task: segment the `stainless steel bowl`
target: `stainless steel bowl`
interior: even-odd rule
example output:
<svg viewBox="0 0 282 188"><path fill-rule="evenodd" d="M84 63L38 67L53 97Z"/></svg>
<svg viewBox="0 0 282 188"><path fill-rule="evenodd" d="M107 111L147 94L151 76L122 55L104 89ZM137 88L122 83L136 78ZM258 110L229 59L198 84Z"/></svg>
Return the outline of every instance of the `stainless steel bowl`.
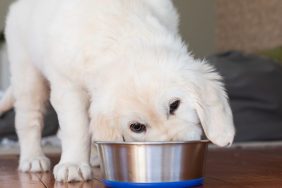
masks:
<svg viewBox="0 0 282 188"><path fill-rule="evenodd" d="M102 142L96 142L101 161L101 168L103 173L104 179L109 181L124 182L145 183L168 182L174 182L198 179L201 179L204 175L205 159L207 148L209 141L207 140L203 140L199 141L179 142Z"/></svg>

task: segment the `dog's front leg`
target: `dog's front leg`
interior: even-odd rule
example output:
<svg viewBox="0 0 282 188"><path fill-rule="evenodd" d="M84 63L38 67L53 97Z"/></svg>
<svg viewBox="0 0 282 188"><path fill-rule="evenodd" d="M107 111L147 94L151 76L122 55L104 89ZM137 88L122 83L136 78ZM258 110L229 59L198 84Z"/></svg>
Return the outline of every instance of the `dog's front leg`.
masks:
<svg viewBox="0 0 282 188"><path fill-rule="evenodd" d="M57 78L54 84L51 83L51 101L58 115L61 131L60 136L62 143L62 153L60 161L54 168L54 174L56 181L62 181L66 182L75 181L84 181L88 180L92 178L92 172L89 164L90 146L90 138L88 128L89 119L88 116L88 99L86 93L81 90L81 89L74 86L70 83L60 82Z"/></svg>

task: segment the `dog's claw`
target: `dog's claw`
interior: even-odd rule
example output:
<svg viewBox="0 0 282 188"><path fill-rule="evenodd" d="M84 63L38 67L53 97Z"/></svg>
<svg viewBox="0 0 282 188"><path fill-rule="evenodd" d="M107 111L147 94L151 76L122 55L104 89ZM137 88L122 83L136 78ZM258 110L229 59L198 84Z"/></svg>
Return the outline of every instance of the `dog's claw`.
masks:
<svg viewBox="0 0 282 188"><path fill-rule="evenodd" d="M64 164L59 164L54 167L54 174L56 181L63 182L86 181L92 179L92 170L89 164L79 164L79 165L71 163L62 163Z"/></svg>
<svg viewBox="0 0 282 188"><path fill-rule="evenodd" d="M50 170L50 166L51 166L50 160L46 157L45 156L41 156L39 157L35 157L32 159L21 160L19 166L19 170L23 172L45 172Z"/></svg>

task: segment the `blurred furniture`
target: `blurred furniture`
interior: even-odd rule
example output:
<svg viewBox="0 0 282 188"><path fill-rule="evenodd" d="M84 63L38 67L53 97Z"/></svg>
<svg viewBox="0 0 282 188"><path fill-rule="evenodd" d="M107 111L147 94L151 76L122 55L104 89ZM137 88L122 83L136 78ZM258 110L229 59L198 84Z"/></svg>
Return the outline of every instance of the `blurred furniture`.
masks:
<svg viewBox="0 0 282 188"><path fill-rule="evenodd" d="M228 95L229 95L230 103L233 113L234 121L236 128L236 134L235 141L267 141L282 140L282 89L281 85L282 79L282 65L272 60L272 59L255 55L246 54L236 51L230 51L228 52L220 53L209 57L208 62L213 65L214 65L217 70L223 76Z"/></svg>
<svg viewBox="0 0 282 188"><path fill-rule="evenodd" d="M15 129L15 114L14 110L11 110L7 112L0 116L0 142L1 140L1 139L6 138L14 140L17 140L17 137ZM44 121L44 127L42 131L42 136L44 137L54 135L57 133L59 126L57 115L55 111L51 105L49 104L46 111Z"/></svg>

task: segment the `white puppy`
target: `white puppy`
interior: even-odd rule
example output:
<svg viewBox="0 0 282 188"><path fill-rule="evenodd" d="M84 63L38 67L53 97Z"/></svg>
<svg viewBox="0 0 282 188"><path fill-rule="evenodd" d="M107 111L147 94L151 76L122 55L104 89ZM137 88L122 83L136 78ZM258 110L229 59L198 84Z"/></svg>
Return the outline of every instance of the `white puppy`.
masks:
<svg viewBox="0 0 282 188"><path fill-rule="evenodd" d="M62 149L61 161L54 167L54 174L57 181L81 181L91 179L91 169L89 165L89 152L91 139L107 141L160 141L193 140L201 139L202 127L209 139L217 145L224 146L232 143L234 135L232 115L220 77L212 68L203 61L194 59L187 51L178 33L178 15L170 0L26 0L19 0L11 6L7 21L6 34L8 45L9 59L11 63L11 88L8 93L13 95L16 112L16 127L19 138L21 151L19 170L24 171L47 171L50 167L49 159L43 154L40 144L43 117L45 104L50 95L51 102L58 114L61 129ZM6 97L8 102L2 104L10 104L12 97Z"/></svg>

